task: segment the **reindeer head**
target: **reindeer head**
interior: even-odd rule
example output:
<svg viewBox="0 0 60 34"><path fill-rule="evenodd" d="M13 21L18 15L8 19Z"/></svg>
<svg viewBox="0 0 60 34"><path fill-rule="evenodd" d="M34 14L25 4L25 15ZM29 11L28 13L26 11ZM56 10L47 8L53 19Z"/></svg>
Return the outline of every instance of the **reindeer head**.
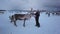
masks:
<svg viewBox="0 0 60 34"><path fill-rule="evenodd" d="M13 17L14 15L10 16L9 15L9 19L11 20L12 23L14 19Z"/></svg>

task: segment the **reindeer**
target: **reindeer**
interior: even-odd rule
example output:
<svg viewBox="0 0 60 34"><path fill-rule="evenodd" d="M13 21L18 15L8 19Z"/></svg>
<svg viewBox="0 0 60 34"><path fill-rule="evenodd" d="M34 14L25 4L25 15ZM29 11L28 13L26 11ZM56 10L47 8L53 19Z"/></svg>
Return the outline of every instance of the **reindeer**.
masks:
<svg viewBox="0 0 60 34"><path fill-rule="evenodd" d="M25 21L31 18L32 14L15 14L11 16L9 16L9 17L12 23L13 21L14 23L14 25L17 26L16 23L17 20L24 20L23 26L25 27Z"/></svg>

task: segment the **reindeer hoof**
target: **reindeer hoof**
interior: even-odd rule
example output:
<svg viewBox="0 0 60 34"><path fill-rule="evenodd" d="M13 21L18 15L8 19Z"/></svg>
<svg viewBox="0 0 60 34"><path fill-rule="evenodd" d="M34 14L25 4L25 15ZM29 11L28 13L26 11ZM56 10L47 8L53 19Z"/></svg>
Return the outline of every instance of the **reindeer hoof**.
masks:
<svg viewBox="0 0 60 34"><path fill-rule="evenodd" d="M25 27L25 25L22 26Z"/></svg>
<svg viewBox="0 0 60 34"><path fill-rule="evenodd" d="M17 26L16 25L16 27L17 27Z"/></svg>
<svg viewBox="0 0 60 34"><path fill-rule="evenodd" d="M15 25L16 27L18 26L16 25Z"/></svg>
<svg viewBox="0 0 60 34"><path fill-rule="evenodd" d="M12 23L12 21L9 22Z"/></svg>

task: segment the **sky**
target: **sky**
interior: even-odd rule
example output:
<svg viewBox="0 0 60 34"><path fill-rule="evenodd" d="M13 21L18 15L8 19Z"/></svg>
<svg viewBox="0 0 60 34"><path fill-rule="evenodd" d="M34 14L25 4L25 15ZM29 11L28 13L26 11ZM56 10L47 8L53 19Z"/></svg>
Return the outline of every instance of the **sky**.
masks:
<svg viewBox="0 0 60 34"><path fill-rule="evenodd" d="M45 5L52 5L56 6L54 5L60 6L60 0L0 0L0 9L14 9L12 8L16 9L14 8L19 9L28 9L32 8L37 9L43 9Z"/></svg>

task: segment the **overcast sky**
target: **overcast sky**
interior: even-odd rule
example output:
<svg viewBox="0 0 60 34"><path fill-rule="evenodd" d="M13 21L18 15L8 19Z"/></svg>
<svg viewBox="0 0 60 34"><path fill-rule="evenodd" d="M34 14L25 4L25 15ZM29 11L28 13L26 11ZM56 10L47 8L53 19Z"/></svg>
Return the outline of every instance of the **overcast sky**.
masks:
<svg viewBox="0 0 60 34"><path fill-rule="evenodd" d="M59 7L60 3L60 0L0 0L0 9L9 9L13 8L24 9L31 9L29 8L39 9L43 8L44 5L58 5Z"/></svg>

